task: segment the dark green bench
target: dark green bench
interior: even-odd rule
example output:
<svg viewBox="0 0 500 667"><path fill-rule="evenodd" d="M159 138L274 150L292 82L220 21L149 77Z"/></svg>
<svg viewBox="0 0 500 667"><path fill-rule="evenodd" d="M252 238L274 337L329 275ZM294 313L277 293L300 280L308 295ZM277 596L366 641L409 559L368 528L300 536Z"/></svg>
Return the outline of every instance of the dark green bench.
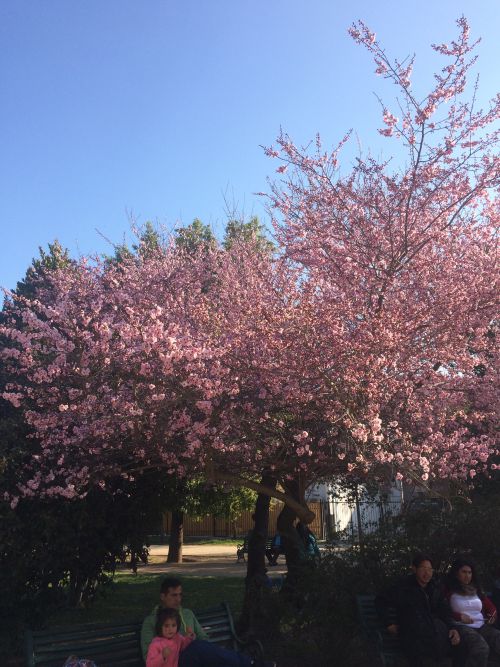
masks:
<svg viewBox="0 0 500 667"><path fill-rule="evenodd" d="M70 655L91 659L100 667L144 667L140 643L141 620L127 623L96 624L40 631L27 631L25 635L25 667L61 667ZM244 641L237 636L231 612L228 604L224 602L217 606L195 612L197 618L208 636L210 641L236 650L246 650L253 656L258 658L262 657L262 647L258 640Z"/></svg>
<svg viewBox="0 0 500 667"><path fill-rule="evenodd" d="M362 631L366 640L372 656L376 661L376 665L380 665L384 667L397 664L401 657L401 650L397 636L390 634L386 629L381 626L375 606L375 595L372 594L356 595L357 609ZM394 610L394 622L396 622L396 616Z"/></svg>

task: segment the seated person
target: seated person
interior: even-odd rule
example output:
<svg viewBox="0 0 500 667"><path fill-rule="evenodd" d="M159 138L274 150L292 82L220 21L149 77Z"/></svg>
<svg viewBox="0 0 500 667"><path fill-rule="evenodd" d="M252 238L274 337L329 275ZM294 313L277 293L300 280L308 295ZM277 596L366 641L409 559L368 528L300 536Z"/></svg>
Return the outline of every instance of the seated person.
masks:
<svg viewBox="0 0 500 667"><path fill-rule="evenodd" d="M182 636L179 632L181 622L178 610L167 608L162 608L158 610L155 631L156 636L153 639L149 647L146 659L146 667L178 667L179 657L180 652L186 648L191 642L194 636Z"/></svg>
<svg viewBox="0 0 500 667"><path fill-rule="evenodd" d="M226 649L208 641L208 637L201 627L193 612L189 609L182 607L182 584L180 580L171 576L163 580L160 590L160 605L155 607L150 615L144 619L141 631L141 646L144 659L146 660L149 647L155 636L158 610L162 608L170 608L178 611L180 619L180 634L189 637L194 640L180 652L178 666L186 667L276 667L274 662L265 661L262 665L245 655Z"/></svg>
<svg viewBox="0 0 500 667"><path fill-rule="evenodd" d="M468 659L474 658L474 667L486 667L490 654L500 659L500 630L492 626L497 619L497 612L495 606L484 593L479 581L474 562L469 557L460 557L453 562L447 576L446 587L447 596L463 643L466 648Z"/></svg>
<svg viewBox="0 0 500 667"><path fill-rule="evenodd" d="M438 584L433 578L433 567L431 558L424 554L417 554L413 560L412 565L413 574L406 577L376 597L375 603L381 622L388 632L399 636L402 649L411 667L422 667L425 658L441 659L458 651L452 649L460 644L460 635L455 627L450 607ZM397 624L390 622L390 608L396 610Z"/></svg>
<svg viewBox="0 0 500 667"><path fill-rule="evenodd" d="M266 556L268 560L270 566L276 566L279 555L283 553L281 543L281 535L277 532L274 536L270 548L265 550Z"/></svg>

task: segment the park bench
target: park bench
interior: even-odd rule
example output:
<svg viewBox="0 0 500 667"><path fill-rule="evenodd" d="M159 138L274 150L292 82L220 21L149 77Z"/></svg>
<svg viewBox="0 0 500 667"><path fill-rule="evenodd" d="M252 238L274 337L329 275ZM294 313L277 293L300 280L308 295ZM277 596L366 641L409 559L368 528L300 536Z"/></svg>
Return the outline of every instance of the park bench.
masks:
<svg viewBox="0 0 500 667"><path fill-rule="evenodd" d="M245 562L245 554L248 554L249 541L249 537L245 536L243 543L237 545L237 562ZM273 544L273 538L267 538L265 547L266 553L272 548ZM280 549L280 554L285 552Z"/></svg>
<svg viewBox="0 0 500 667"><path fill-rule="evenodd" d="M357 609L362 631L373 657L376 661L376 665L386 667L397 664L397 660L401 657L401 651L398 638L390 634L386 629L381 626L375 606L375 595L371 594L356 595ZM396 622L395 613L394 609L394 622Z"/></svg>
<svg viewBox="0 0 500 667"><path fill-rule="evenodd" d="M377 666L388 667L394 665L408 665L402 655L398 637L387 632L386 628L382 627L379 620L375 605L375 595L371 594L356 595L358 614L362 630L371 652ZM450 660L444 660L437 664L444 666L452 665ZM490 659L489 665L499 665L494 659ZM389 620L396 623L396 611L393 610L394 617Z"/></svg>
<svg viewBox="0 0 500 667"><path fill-rule="evenodd" d="M25 667L61 667L70 655L91 659L100 667L144 667L140 643L141 621L85 625L41 631L27 631L25 635ZM244 649L249 651L251 655L258 658L262 657L262 646L258 640L242 641L235 632L232 615L228 604L224 602L220 605L194 612L210 641L238 651Z"/></svg>

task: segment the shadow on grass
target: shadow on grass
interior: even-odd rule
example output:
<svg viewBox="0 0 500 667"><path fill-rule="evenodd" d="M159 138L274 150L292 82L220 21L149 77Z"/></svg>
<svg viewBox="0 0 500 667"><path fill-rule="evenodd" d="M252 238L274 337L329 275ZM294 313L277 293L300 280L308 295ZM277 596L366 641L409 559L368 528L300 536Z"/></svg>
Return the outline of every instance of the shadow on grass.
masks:
<svg viewBox="0 0 500 667"><path fill-rule="evenodd" d="M163 574L151 575L141 574L137 575L118 573L111 584L105 587L100 595L88 609L63 609L50 616L48 623L48 627L58 627L88 623L110 622L124 620L139 620L146 616L158 602L161 581L168 575ZM239 615L242 605L244 590L244 579L240 577L195 577L186 576L181 578L184 593L183 606L193 609L200 609L217 604L223 600L228 602L235 617Z"/></svg>

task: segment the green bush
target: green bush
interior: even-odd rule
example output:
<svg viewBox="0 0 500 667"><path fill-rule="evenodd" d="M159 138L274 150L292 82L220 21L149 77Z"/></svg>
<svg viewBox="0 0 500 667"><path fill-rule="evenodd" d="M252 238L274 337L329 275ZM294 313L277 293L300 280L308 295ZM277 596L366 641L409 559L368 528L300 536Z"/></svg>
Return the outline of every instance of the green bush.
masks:
<svg viewBox="0 0 500 667"><path fill-rule="evenodd" d="M154 484L149 480L143 479L133 483L121 483L121 488L108 490L94 489L83 499L70 501L63 499L22 499L13 511L7 503L0 503L0 613L2 622L3 645L18 641L25 625L41 627L54 609L86 606L91 603L103 585L109 583L117 566L131 550L140 556L146 557L144 545L153 523L157 523L159 512Z"/></svg>
<svg viewBox="0 0 500 667"><path fill-rule="evenodd" d="M345 667L362 667L369 664L357 616L355 597L357 593L376 592L408 572L413 555L420 551L428 553L434 560L438 576L446 571L455 554L459 552L470 552L477 561L486 587L490 586L499 562L500 526L499 497L494 494L475 498L474 502L458 504L452 511L442 511L432 508L406 513L388 520L379 530L364 536L363 544L340 548L323 557L318 568L305 567L291 591L285 586L280 594L267 593L263 596L262 613L257 622L256 632L263 640L269 653L284 667L299 667L305 664L313 664L317 667L328 667L334 662Z"/></svg>

